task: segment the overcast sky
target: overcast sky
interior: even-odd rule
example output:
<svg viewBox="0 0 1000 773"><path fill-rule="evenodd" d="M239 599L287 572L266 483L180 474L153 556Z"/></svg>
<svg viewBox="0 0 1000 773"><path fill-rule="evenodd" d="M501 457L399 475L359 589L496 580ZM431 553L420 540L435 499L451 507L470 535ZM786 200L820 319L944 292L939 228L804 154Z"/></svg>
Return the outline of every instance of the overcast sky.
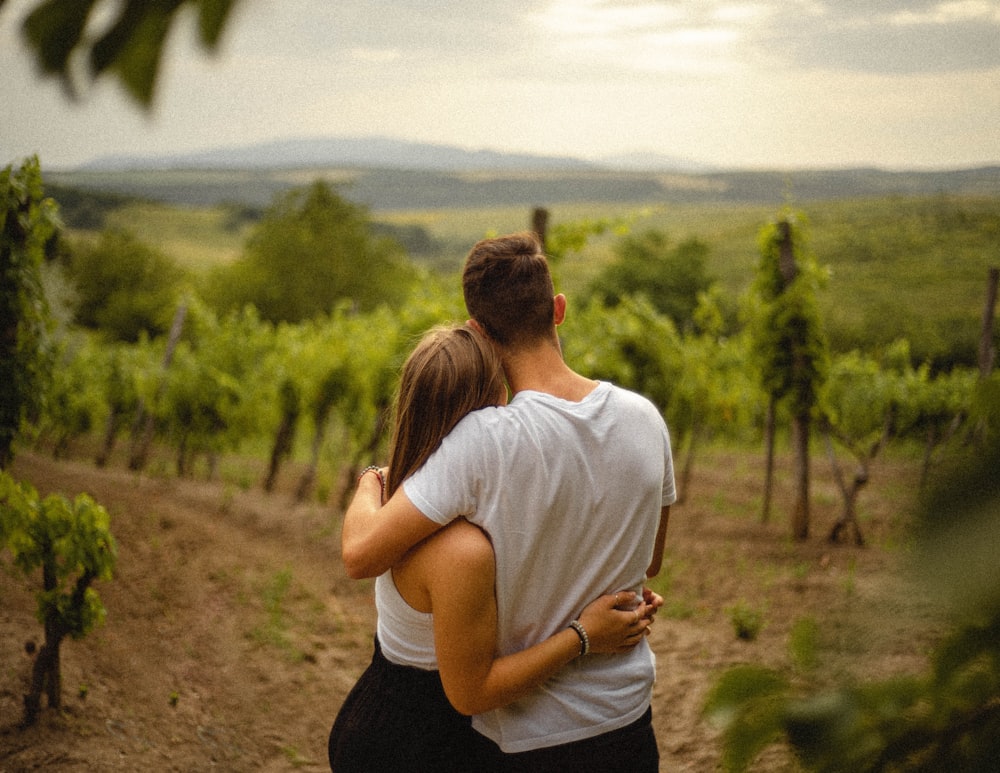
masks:
<svg viewBox="0 0 1000 773"><path fill-rule="evenodd" d="M215 58L197 48L192 18L174 29L151 114L133 106L114 83L101 83L75 104L67 101L58 81L38 79L19 38L20 21L36 0L7 0L0 14L0 161L5 165L37 151L45 168L66 168L108 154L156 155L296 137L375 135L494 150L594 158L632 152L652 152L723 167L815 167L952 168L1000 162L1000 0L758 0L749 3L712 0L504 0L491 3L450 0L241 0Z"/></svg>

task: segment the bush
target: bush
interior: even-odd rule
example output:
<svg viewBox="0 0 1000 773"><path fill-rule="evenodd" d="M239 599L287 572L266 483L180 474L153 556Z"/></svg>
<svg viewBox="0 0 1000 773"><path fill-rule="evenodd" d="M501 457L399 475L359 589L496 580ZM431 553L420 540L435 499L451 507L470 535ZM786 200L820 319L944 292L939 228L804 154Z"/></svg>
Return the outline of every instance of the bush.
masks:
<svg viewBox="0 0 1000 773"><path fill-rule="evenodd" d="M38 620L44 625L45 641L35 660L29 693L24 696L25 724L33 724L40 710L42 694L46 694L50 708L59 708L61 704L60 646L65 637L81 638L104 620L105 610L97 593L91 586L94 581L111 579L116 559L116 544L110 530L110 520L107 511L87 495L81 494L71 501L61 495L51 495L41 500L33 487L18 483L5 473L0 474L0 547L5 542L12 556L14 565L27 579L41 569L42 588L36 594Z"/></svg>

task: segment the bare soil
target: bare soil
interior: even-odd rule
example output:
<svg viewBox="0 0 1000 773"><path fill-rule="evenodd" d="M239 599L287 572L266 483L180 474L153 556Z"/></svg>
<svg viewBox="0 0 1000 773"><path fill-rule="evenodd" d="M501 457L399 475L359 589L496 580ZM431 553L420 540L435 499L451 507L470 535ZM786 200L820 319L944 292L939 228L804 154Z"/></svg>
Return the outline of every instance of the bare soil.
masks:
<svg viewBox="0 0 1000 773"><path fill-rule="evenodd" d="M42 630L34 615L34 585L13 574L7 554L0 556L0 771L326 771L326 736L343 698L370 660L374 618L371 583L348 580L339 561L339 509L322 503L296 504L288 489L268 495L253 486L132 473L119 467L99 469L87 461L55 461L39 453L22 451L11 472L45 493L89 493L109 510L120 555L114 580L96 585L108 611L106 623L82 640L63 643L63 709L45 709L34 727L19 727L31 661L24 644L41 641ZM660 589L668 600L651 637L659 671L652 710L665 771L718 771L720 734L702 718L702 706L715 676L731 664L750 662L790 669L789 634L796 622L811 617L819 631L820 682L921 670L936 636L933 611L899 569L907 555L906 514L917 481L913 464L887 462L876 469L860 503L868 547L830 545L825 538L840 510L839 494L819 469L815 475L811 538L803 544L788 540L786 484L780 477L772 522L760 523L760 464L751 453L716 450L700 462L683 503L674 507ZM760 615L764 627L753 641L737 638L733 621L737 605ZM797 770L786 751L776 746L758 760L757 770Z"/></svg>

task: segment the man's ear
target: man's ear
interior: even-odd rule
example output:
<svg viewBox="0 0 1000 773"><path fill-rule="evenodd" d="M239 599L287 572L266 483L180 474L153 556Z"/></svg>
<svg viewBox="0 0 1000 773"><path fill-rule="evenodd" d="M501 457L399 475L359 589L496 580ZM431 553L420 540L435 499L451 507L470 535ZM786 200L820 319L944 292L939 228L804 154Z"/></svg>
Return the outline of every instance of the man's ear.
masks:
<svg viewBox="0 0 1000 773"><path fill-rule="evenodd" d="M565 318L567 304L565 295L559 292L554 298L554 323L556 327L562 324Z"/></svg>
<svg viewBox="0 0 1000 773"><path fill-rule="evenodd" d="M488 339L489 337L481 325L477 320L473 319L467 320L467 324L474 329L480 334Z"/></svg>

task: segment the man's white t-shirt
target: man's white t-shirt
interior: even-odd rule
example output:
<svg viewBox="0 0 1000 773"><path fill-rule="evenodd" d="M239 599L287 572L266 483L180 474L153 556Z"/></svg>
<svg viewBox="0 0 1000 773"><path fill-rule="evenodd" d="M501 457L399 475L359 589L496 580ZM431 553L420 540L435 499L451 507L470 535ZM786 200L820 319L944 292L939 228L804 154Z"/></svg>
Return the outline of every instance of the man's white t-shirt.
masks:
<svg viewBox="0 0 1000 773"><path fill-rule="evenodd" d="M403 483L406 495L427 518L443 524L462 514L490 535L496 556L496 590L499 618L498 645L501 656L520 651L565 628L593 598L627 588L640 592L650 562L662 506L676 501L669 435L664 420L650 400L603 381L580 402L567 401L542 392L519 391L507 407L474 411L456 426L422 468ZM626 655L590 655L573 661L532 694L504 708L474 717L474 726L507 752L519 752L580 740L624 727L641 716L649 705L654 678L654 657L645 640Z"/></svg>

